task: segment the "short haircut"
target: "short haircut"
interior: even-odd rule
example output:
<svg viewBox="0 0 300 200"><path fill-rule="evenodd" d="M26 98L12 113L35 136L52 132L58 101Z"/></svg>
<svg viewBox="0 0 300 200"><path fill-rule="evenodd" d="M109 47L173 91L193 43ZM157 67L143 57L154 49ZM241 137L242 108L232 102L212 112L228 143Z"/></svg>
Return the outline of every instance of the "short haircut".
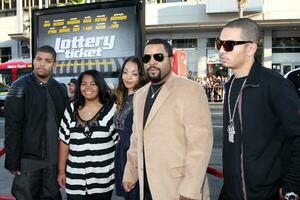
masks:
<svg viewBox="0 0 300 200"><path fill-rule="evenodd" d="M152 39L147 42L145 46L153 44L161 44L163 45L165 49L168 54L168 56L172 57L173 55L173 48L170 43L163 39L159 38L154 38L156 39Z"/></svg>
<svg viewBox="0 0 300 200"><path fill-rule="evenodd" d="M259 25L253 20L248 18L241 18L234 20L226 24L224 28L240 28L242 31L242 36L243 40L248 40L253 42L257 44L259 43L260 29Z"/></svg>
<svg viewBox="0 0 300 200"><path fill-rule="evenodd" d="M41 52L47 53L51 54L54 60L54 62L56 62L56 58L57 56L56 52L54 48L48 45L44 45L44 46L39 47L36 52L36 53Z"/></svg>

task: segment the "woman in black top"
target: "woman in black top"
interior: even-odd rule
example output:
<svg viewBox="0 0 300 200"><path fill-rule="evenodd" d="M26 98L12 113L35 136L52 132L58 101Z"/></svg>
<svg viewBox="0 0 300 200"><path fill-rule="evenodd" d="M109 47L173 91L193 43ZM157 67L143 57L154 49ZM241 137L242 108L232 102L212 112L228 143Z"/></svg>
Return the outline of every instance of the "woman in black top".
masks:
<svg viewBox="0 0 300 200"><path fill-rule="evenodd" d="M124 170L127 159L126 153L129 148L130 144L130 137L132 132L133 116L133 95L136 90L141 87L146 83L146 79L144 73L143 65L141 61L136 57L129 57L123 64L121 72L119 76L119 84L116 92L117 100L117 111L114 118L115 129L116 128L119 135L119 141L116 148L115 161L115 177L116 181L115 185L116 195L122 197L127 200L139 200L139 188L137 184L131 192L127 193L123 190L122 186L122 182Z"/></svg>

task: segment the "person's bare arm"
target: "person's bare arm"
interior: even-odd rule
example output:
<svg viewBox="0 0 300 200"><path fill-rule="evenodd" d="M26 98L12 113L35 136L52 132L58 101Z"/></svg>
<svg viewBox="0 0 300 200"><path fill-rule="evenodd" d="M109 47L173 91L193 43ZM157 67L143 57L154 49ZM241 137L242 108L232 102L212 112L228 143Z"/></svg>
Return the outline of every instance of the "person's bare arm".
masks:
<svg viewBox="0 0 300 200"><path fill-rule="evenodd" d="M58 175L57 180L58 184L62 187L64 187L66 182L66 171L65 173L67 159L69 151L69 146L62 141L60 141L59 144L58 164Z"/></svg>

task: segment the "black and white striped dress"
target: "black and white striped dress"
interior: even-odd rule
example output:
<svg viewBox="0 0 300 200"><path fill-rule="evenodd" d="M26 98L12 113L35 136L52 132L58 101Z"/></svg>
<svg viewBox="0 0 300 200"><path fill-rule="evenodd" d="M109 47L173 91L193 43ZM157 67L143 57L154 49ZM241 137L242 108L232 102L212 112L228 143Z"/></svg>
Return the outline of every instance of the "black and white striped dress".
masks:
<svg viewBox="0 0 300 200"><path fill-rule="evenodd" d="M59 139L69 146L69 152L66 170L66 193L70 195L88 195L105 193L114 190L114 161L115 147L117 136L113 123L113 118L116 108L116 104L112 103L103 106L99 112L89 121L85 121L80 118L78 111L74 111L74 106L72 102L69 107L65 111L64 116L61 122L59 133Z"/></svg>

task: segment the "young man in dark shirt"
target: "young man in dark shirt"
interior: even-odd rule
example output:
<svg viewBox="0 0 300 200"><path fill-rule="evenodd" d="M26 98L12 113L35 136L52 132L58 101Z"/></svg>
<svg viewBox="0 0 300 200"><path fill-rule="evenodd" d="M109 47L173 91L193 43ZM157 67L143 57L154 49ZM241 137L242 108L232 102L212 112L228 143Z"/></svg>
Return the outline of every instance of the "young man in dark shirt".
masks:
<svg viewBox="0 0 300 200"><path fill-rule="evenodd" d="M254 57L259 41L260 29L256 22L250 19L245 18L241 18L228 23L223 29L219 38L216 42L216 46L220 53L220 57L221 61L225 67L232 69L233 74L229 81L225 86L224 116L223 141L223 160L224 184L220 195L219 200L247 200L299 199L300 175L300 103L293 85L276 72L262 66ZM285 153L291 151L290 155Z"/></svg>
<svg viewBox="0 0 300 200"><path fill-rule="evenodd" d="M59 188L57 180L58 128L68 99L66 90L62 85L52 78L52 72L56 59L56 52L51 46L43 46L38 49L33 62L33 72L21 78L14 82L7 96L5 104L5 146L6 152L5 167L15 176L12 187L12 193L18 200L41 199L48 199L57 200L61 199Z"/></svg>

